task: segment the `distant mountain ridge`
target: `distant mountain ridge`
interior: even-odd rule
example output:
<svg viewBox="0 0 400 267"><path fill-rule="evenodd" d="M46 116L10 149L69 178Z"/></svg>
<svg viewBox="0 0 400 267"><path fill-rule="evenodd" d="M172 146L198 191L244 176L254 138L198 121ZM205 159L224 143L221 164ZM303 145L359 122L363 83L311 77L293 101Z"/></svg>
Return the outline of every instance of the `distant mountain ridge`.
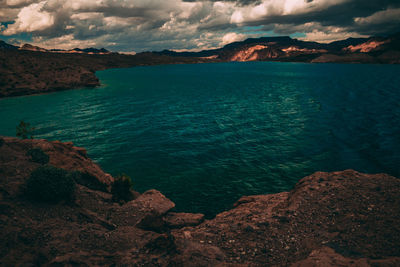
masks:
<svg viewBox="0 0 400 267"><path fill-rule="evenodd" d="M214 59L225 61L289 61L312 62L332 62L377 63L400 63L400 32L399 33L386 37L350 38L329 43L320 43L312 41L304 41L286 36L251 38L242 41L232 42L220 48L207 50L203 50L198 52L177 52L173 50L154 51L150 53L157 55L175 57L184 57ZM39 52L93 54L109 54L114 53L104 48L76 48L68 50L58 49L46 49L28 44L25 44L20 47L12 45L0 40L0 49L5 50L26 50ZM354 58L350 54L355 54Z"/></svg>
<svg viewBox="0 0 400 267"><path fill-rule="evenodd" d="M104 48L97 49L92 47L88 48L81 49L79 48L75 48L70 50L56 49L47 49L37 46L32 45L27 43L23 45L20 47L9 44L4 41L0 40L0 50L23 50L39 52L43 52L64 53L75 53L96 54L109 54L113 53Z"/></svg>
<svg viewBox="0 0 400 267"><path fill-rule="evenodd" d="M0 50L17 50L18 48L18 47L7 43L4 41L0 40Z"/></svg>
<svg viewBox="0 0 400 267"><path fill-rule="evenodd" d="M37 46L34 46L30 44L25 44L17 49L22 50L27 50L31 51L44 52L48 52L48 50Z"/></svg>
<svg viewBox="0 0 400 267"><path fill-rule="evenodd" d="M249 38L243 41L234 42L217 49L198 51L200 52L178 52L167 50L153 53L177 57L207 57L219 59L223 61L289 61L312 62L343 62L366 63L400 63L400 34L396 34L388 37L350 38L329 43L321 43L294 39L288 36L252 38ZM389 61L388 53L392 53L392 57Z"/></svg>
<svg viewBox="0 0 400 267"><path fill-rule="evenodd" d="M103 54L112 53L104 48L99 49L91 47L89 48L82 49L78 48L75 48L71 50L68 51L73 51L87 53L105 53Z"/></svg>
<svg viewBox="0 0 400 267"><path fill-rule="evenodd" d="M111 52L103 48L76 48L69 50L54 49L50 50L28 44L18 47L0 40L0 97L6 97L49 92L84 87L94 87L100 84L94 72L111 68L121 68L146 65L200 63L242 61L270 61L320 63L363 63L386 64L400 64L400 33L387 37L351 38L326 44L322 43L305 41L291 38L287 36L275 37L250 38L243 41L230 43L220 48L195 52L179 52L168 50L157 52L146 52L130 55Z"/></svg>

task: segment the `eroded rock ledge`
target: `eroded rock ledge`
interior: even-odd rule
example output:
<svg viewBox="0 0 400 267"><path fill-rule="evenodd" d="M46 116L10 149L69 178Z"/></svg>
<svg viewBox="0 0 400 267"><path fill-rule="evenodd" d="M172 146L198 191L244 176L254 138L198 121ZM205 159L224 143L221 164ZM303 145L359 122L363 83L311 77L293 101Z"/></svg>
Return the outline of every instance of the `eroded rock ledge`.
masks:
<svg viewBox="0 0 400 267"><path fill-rule="evenodd" d="M180 213L172 212L175 204L156 190L148 190L135 199L122 205L113 202L108 189L114 178L104 172L87 157L84 149L75 147L71 143L51 142L44 140L23 140L7 137L0 137L0 212L1 243L0 262L6 266L70 266L74 265L93 266L105 265L148 266L400 266L400 180L385 174L364 174L351 170L330 173L318 172L300 180L292 191L275 194L242 197L231 210L220 213L213 220L205 220L201 214ZM20 188L33 170L40 166L27 155L27 150L40 147L50 158L49 164L68 170L76 170L87 173L105 185L106 190L96 191L88 184L77 184L75 203L54 205L28 201L21 194Z"/></svg>

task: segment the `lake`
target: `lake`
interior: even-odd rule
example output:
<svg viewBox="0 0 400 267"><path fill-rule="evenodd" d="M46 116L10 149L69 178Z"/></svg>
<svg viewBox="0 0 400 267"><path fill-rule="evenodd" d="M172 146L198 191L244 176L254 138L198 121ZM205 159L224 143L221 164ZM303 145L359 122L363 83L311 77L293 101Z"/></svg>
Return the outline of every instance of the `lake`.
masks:
<svg viewBox="0 0 400 267"><path fill-rule="evenodd" d="M97 72L102 84L101 88L73 90L41 95L0 99L0 135L15 136L15 128L21 119L37 127L35 137L52 140L73 141L75 145L85 147L90 157L102 166L104 170L114 175L125 173L132 177L134 189L141 192L155 187L176 203L178 211L197 212L205 213L209 217L231 207L234 202L243 195L272 193L290 190L299 179L316 171L334 171L352 168L358 171L370 173L384 172L400 177L400 65L318 64L261 62L181 65L169 65L115 69Z"/></svg>

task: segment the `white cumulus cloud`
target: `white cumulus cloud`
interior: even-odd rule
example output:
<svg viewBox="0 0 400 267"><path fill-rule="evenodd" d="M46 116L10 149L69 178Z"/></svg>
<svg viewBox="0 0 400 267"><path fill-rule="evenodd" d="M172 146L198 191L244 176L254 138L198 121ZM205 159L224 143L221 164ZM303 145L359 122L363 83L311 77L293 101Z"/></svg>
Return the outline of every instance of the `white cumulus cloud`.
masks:
<svg viewBox="0 0 400 267"><path fill-rule="evenodd" d="M222 40L221 45L225 45L236 41L240 41L244 39L245 39L246 35L242 34L240 34L233 32L232 32L225 34L222 38Z"/></svg>
<svg viewBox="0 0 400 267"><path fill-rule="evenodd" d="M21 9L14 24L9 25L7 29L2 33L5 35L11 35L16 34L22 32L29 32L40 31L44 30L49 27L51 27L54 23L55 18L52 14L48 12L43 10L45 2L41 2L39 3L35 3Z"/></svg>

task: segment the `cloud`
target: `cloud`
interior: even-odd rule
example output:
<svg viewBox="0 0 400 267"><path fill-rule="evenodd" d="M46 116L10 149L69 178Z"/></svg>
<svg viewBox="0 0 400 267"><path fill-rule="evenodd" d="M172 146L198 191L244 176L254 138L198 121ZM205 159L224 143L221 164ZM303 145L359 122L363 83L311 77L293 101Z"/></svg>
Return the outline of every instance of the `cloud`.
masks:
<svg viewBox="0 0 400 267"><path fill-rule="evenodd" d="M230 32L230 33L225 34L222 39L221 45L225 45L233 42L242 40L246 37L245 36L244 34L238 34L234 32Z"/></svg>
<svg viewBox="0 0 400 267"><path fill-rule="evenodd" d="M258 4L263 0L227 0L223 1L219 0L203 0L203 2L217 2L221 3L222 2L226 2L233 3L239 6L245 6ZM184 0L184 2L200 2L202 1L194 0Z"/></svg>
<svg viewBox="0 0 400 267"><path fill-rule="evenodd" d="M393 9L388 9L377 12L369 16L365 17L356 17L354 20L355 24L353 28L358 31L365 34L373 34L378 31L389 34L400 30L400 8L395 8Z"/></svg>
<svg viewBox="0 0 400 267"><path fill-rule="evenodd" d="M15 7L15 8L27 6L33 3L40 2L37 0L5 0L1 2L3 3L1 4L7 5L9 7Z"/></svg>
<svg viewBox="0 0 400 267"><path fill-rule="evenodd" d="M307 40L327 41L374 34L390 34L400 29L400 2L396 0L269 0L224 0L220 1L210 0L88 0L0 0L0 22L15 22L2 27L0 34L11 36L23 33L30 33L36 45L52 48L60 46L67 48L90 46L105 47L112 50L135 51L174 49L198 50L217 46L249 37L271 34L271 30L276 34L287 34L302 33Z"/></svg>
<svg viewBox="0 0 400 267"><path fill-rule="evenodd" d="M342 28L334 27L330 27L329 29L325 29L325 31L319 30L312 30L311 32L307 32L305 37L299 39L307 40L311 40L316 41L322 43L328 43L339 40L346 39L351 37L355 38L364 37L369 37L366 35L362 35L358 33L353 32L349 32L346 30Z"/></svg>
<svg viewBox="0 0 400 267"><path fill-rule="evenodd" d="M18 9L10 8L0 8L0 22L5 22L14 21L17 16L19 12L19 10Z"/></svg>
<svg viewBox="0 0 400 267"><path fill-rule="evenodd" d="M389 22L398 21L400 21L400 8L396 8L398 9L391 9L387 10L379 11L375 13L370 16L364 18L362 17L358 17L354 19L356 23L357 24L362 25L381 24Z"/></svg>
<svg viewBox="0 0 400 267"><path fill-rule="evenodd" d="M54 16L50 13L43 10L44 2L42 2L37 4L35 3L21 9L15 22L15 23L11 25L2 33L6 35L11 35L16 34L22 32L26 32L41 31L52 26L54 23Z"/></svg>

